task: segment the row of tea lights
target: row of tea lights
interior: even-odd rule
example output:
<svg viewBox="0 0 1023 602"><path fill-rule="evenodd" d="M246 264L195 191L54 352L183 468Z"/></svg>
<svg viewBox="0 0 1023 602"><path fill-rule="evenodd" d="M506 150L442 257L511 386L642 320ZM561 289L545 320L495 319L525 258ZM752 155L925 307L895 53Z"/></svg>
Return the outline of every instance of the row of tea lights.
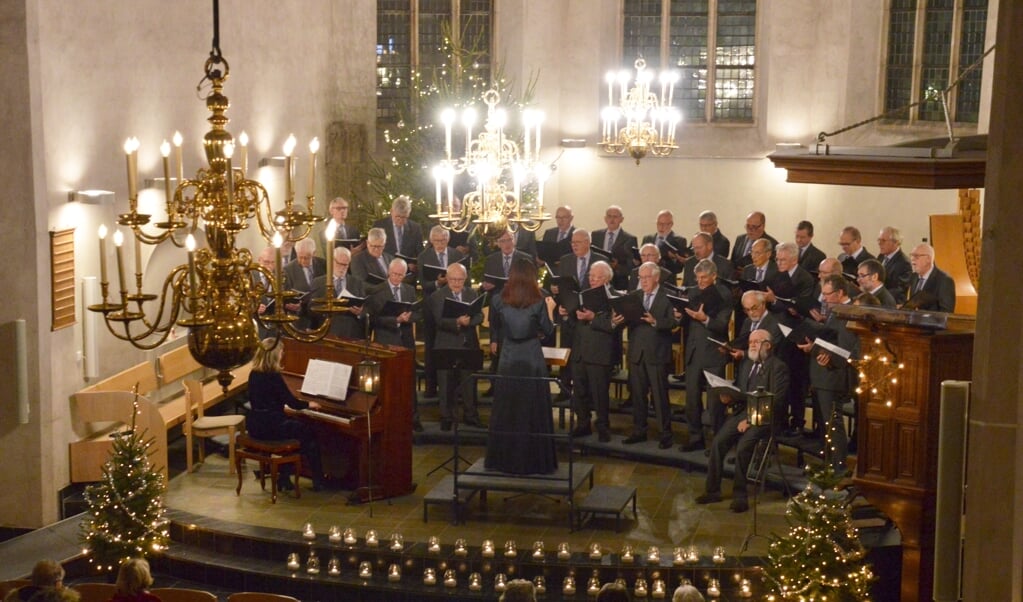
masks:
<svg viewBox="0 0 1023 602"><path fill-rule="evenodd" d="M667 589L664 579L655 578L650 585L645 578L640 577L635 580L633 591L634 597L643 598L649 596L656 599L666 598ZM586 592L590 595L596 595L602 586L598 570L594 570L593 574L587 581ZM458 588L458 579L456 569L446 569L442 575L443 585L448 588ZM468 578L468 590L480 592L483 588L483 578L480 572L472 572ZM310 552L306 565L306 572L317 576L320 572L320 561L315 552ZM423 585L434 586L438 584L437 569L430 567L423 570ZM738 583L738 595L743 598L752 597L752 582L746 578L741 578ZM577 592L576 578L570 575L565 577L562 584L562 594L573 595ZM402 577L400 564L392 563L387 570L387 581L393 583L400 582ZM368 561L361 561L358 568L359 579L369 580L373 577L372 563ZM720 579L712 578L708 580L706 592L710 597L715 598L721 595ZM341 576L341 561L334 556L328 561L327 574L333 577ZM506 573L495 574L493 588L495 592L500 593L505 591L508 579ZM287 567L295 572L301 568L299 553L290 553L287 560ZM546 580L544 576L537 576L533 579L537 594L544 594L547 590ZM617 579L623 586L627 586L625 579ZM690 584L689 579L683 579L680 584Z"/></svg>
<svg viewBox="0 0 1023 602"><path fill-rule="evenodd" d="M333 544L356 545L359 541L354 530L350 528L342 530L337 526L331 526L328 531L328 541ZM672 561L674 565L696 564L701 560L696 546L687 547L677 547L673 548ZM625 543L621 549L619 556L620 563L634 563L639 556L633 545ZM402 552L405 546L403 534L391 533L387 546L391 552ZM497 555L494 541L487 539L481 543L481 556L485 558L493 558ZM376 530L370 529L365 533L364 542L367 547L375 548L380 547L380 538ZM517 558L519 553L516 541L511 540L504 542L503 553L504 558ZM660 547L650 546L643 557L649 563L655 564L660 563L661 557ZM570 560L572 556L570 545L566 542L558 543L556 557L560 560ZM535 541L532 547L532 559L543 560L546 556L544 541ZM590 543L588 557L593 560L599 560L606 554L600 543ZM468 547L465 539L457 539L454 544L454 556L468 556ZM439 537L431 536L427 543L427 552L436 554L442 552ZM712 561L716 564L723 564L726 560L725 547L719 546L713 550ZM312 541L318 536L310 522L303 527L303 538Z"/></svg>

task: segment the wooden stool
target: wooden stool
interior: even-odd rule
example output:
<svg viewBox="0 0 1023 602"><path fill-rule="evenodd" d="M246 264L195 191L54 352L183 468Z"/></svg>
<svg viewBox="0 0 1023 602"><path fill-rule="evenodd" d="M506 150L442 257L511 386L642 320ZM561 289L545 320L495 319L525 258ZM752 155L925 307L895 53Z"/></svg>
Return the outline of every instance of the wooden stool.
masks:
<svg viewBox="0 0 1023 602"><path fill-rule="evenodd" d="M259 465L261 487L265 492L265 479L269 470L271 478L272 503L276 503L279 466L294 464L295 480L294 485L297 499L301 497L299 483L299 476L301 472L300 442L294 439L280 440L257 440L246 434L240 434L237 438L237 449L235 455L235 465L238 476L238 484L236 490L236 495L240 495L244 472L242 468L243 460L247 458L257 461Z"/></svg>

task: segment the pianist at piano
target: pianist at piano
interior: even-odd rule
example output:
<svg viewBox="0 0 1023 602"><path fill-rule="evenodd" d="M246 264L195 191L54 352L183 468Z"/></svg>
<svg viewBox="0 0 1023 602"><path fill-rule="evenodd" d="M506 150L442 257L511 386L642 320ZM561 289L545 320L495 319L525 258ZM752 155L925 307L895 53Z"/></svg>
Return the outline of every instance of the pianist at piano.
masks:
<svg viewBox="0 0 1023 602"><path fill-rule="evenodd" d="M247 418L247 428L250 436L257 439L270 440L297 439L301 445L302 460L312 476L314 492L321 489L323 472L319 444L314 430L307 423L285 416L284 405L294 409L317 409L320 405L313 401L308 402L297 399L286 385L281 373L281 363L284 345L275 338L263 339L255 355L248 383L248 390L251 409ZM278 489L287 490L292 488L289 474L280 474Z"/></svg>

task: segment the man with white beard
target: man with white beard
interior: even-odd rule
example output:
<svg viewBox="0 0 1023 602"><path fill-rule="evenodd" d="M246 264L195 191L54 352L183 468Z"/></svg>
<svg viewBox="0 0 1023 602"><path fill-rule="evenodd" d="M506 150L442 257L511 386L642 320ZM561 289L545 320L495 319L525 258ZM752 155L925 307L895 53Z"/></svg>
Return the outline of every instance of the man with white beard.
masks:
<svg viewBox="0 0 1023 602"><path fill-rule="evenodd" d="M735 513L748 511L747 471L758 441L770 437L772 425L768 424L757 426L750 425L747 407L749 394L761 387L775 396L772 417L784 417L789 378L788 369L782 361L772 355L771 335L767 330L757 329L750 334L748 355L737 370L736 387L747 394L734 398L725 394L720 395L721 403L726 405L730 414L714 437L711 445L705 492L696 498L697 504L707 504L722 501L721 484L724 458L732 446L736 445L736 462L734 472L733 499L729 508Z"/></svg>

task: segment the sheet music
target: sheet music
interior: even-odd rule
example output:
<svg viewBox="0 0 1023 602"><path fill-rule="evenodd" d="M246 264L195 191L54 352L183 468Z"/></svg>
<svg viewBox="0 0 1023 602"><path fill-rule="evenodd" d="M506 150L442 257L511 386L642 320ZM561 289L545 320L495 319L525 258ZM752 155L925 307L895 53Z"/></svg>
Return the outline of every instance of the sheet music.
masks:
<svg viewBox="0 0 1023 602"><path fill-rule="evenodd" d="M814 345L842 358L848 360L851 356L851 351L845 349L837 345L831 343L823 339L819 338L814 340Z"/></svg>
<svg viewBox="0 0 1023 602"><path fill-rule="evenodd" d="M346 398L349 383L352 371L352 366L345 364L314 359L310 359L308 363L300 391L305 394L325 397L331 399L342 400Z"/></svg>
<svg viewBox="0 0 1023 602"><path fill-rule="evenodd" d="M734 385L733 381L723 378L704 369L704 376L706 377L708 384L708 388L725 388L737 392L741 391Z"/></svg>
<svg viewBox="0 0 1023 602"><path fill-rule="evenodd" d="M552 360L567 361L570 353L570 348L546 347L547 346L541 348L545 360Z"/></svg>

